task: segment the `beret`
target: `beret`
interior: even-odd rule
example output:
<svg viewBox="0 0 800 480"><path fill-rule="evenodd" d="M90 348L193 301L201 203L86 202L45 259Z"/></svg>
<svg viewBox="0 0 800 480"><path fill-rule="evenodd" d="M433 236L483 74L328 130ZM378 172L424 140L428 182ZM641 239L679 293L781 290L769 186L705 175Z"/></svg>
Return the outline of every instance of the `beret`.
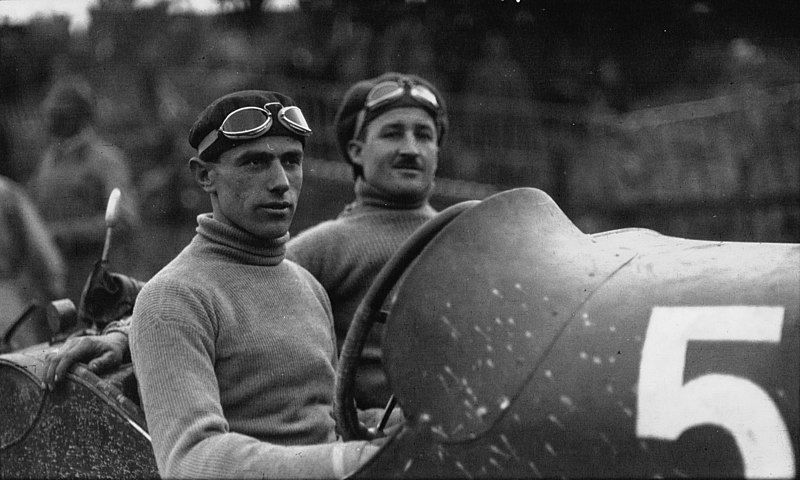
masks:
<svg viewBox="0 0 800 480"><path fill-rule="evenodd" d="M384 81L405 79L416 85L423 85L436 95L440 108L438 112L427 109L424 105L408 103L406 95L397 101L393 102L369 112L364 121L363 130L372 119L391 109L409 106L415 106L426 108L435 120L438 128L438 142L440 146L448 126L448 121L445 102L440 92L430 82L416 75L389 72L376 77L358 82L349 88L345 94L334 118L335 131L338 148L344 159L351 163L347 146L349 142L353 137L358 115L363 108L368 94L374 86Z"/></svg>
<svg viewBox="0 0 800 480"><path fill-rule="evenodd" d="M242 90L225 95L215 100L200 113L189 131L189 143L193 149L197 149L201 142L213 131L219 128L228 115L239 108L251 106L264 108L265 104L276 102L284 107L297 105L291 98L278 92L257 90ZM223 152L243 143L249 140L232 140L220 135L214 144L203 152L204 159L209 160L215 159ZM305 146L305 137L285 127L277 118L276 111L270 111L273 115L273 124L263 136L287 136L298 140Z"/></svg>

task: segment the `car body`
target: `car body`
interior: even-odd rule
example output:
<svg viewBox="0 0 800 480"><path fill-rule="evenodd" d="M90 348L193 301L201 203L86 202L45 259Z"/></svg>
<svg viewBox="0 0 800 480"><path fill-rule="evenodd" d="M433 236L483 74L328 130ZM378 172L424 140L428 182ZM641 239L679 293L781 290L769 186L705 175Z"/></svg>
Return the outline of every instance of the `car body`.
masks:
<svg viewBox="0 0 800 480"><path fill-rule="evenodd" d="M800 262L800 245L690 240L665 236L649 230L627 229L587 236L578 230L545 193L531 188L502 192L464 211L443 227L410 262L394 292L383 338L384 363L392 390L405 415L406 424L357 476L364 477L512 477L632 477L636 478L733 476L795 478L798 449Z"/></svg>

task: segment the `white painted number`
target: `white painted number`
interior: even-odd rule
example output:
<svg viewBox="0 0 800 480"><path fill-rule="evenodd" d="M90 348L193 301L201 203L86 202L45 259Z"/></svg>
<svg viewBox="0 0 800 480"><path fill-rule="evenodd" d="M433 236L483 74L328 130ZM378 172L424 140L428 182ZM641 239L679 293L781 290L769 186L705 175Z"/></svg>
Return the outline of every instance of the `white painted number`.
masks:
<svg viewBox="0 0 800 480"><path fill-rule="evenodd" d="M638 411L636 431L638 437L674 441L688 428L705 424L714 424L729 431L734 438L742 456L745 476L761 478L795 478L795 460L787 428L774 402L764 390L750 380L726 374L706 374L683 384L687 345L689 340L759 342L780 343L784 313L783 307L751 306L709 306L705 307L657 307L653 309L643 348L638 385Z"/></svg>

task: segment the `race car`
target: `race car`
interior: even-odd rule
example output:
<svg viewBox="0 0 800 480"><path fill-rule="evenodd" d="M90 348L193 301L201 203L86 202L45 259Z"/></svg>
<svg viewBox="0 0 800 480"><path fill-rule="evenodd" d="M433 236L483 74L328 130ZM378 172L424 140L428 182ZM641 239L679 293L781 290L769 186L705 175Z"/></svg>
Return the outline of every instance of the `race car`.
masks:
<svg viewBox="0 0 800 480"><path fill-rule="evenodd" d="M359 308L342 350L337 375L335 416L345 438L371 438L382 433L364 430L357 420L353 398L354 371L368 331L375 322L384 322L384 366L394 395L389 404L401 407L406 422L390 432L381 450L352 478L708 477L789 478L797 477L800 337L800 244L717 242L669 237L644 229L625 229L591 235L581 233L544 192L523 187L448 208L417 231L383 269ZM130 366L101 379L78 365L68 378L69 388L57 394L41 390L40 354L29 350L0 356L0 399L4 413L0 422L0 476L157 476Z"/></svg>
<svg viewBox="0 0 800 480"><path fill-rule="evenodd" d="M383 343L385 369L397 403L402 406L406 424L356 477L514 477L658 477L714 476L794 478L800 442L798 417L800 280L800 245L699 241L664 236L650 230L626 229L587 236L577 229L545 193L531 188L506 191L474 205L451 207L415 234L381 273L357 313L341 353L336 415L349 438L368 438L355 419L352 398L353 371L365 335L374 321L386 321Z"/></svg>

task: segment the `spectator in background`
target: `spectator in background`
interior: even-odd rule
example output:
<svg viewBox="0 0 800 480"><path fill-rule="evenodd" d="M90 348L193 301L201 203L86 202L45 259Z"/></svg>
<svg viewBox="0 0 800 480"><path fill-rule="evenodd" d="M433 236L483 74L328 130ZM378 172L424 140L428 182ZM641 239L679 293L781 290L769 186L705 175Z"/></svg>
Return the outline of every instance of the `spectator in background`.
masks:
<svg viewBox="0 0 800 480"><path fill-rule="evenodd" d="M111 264L124 271L131 266L135 244L133 240L138 217L129 168L124 153L99 136L94 128L95 114L95 99L91 86L79 79L66 79L58 82L52 87L43 103L43 113L49 144L29 184L30 192L67 262L67 297L78 304L82 289L95 261L99 259L102 251L106 228L104 218L107 201L112 189L119 188L122 192L122 220L114 238L116 244L112 252Z"/></svg>
<svg viewBox="0 0 800 480"><path fill-rule="evenodd" d="M459 169L463 168L465 176L472 172L473 179L490 183L513 185L521 179L540 178L536 173L536 155L544 140L535 116L530 116L536 109L524 67L515 57L508 37L501 32L490 31L481 42L480 52L465 76L463 93L459 110L466 113L459 129L456 145L463 141L461 148L468 146L474 152L477 163L459 165ZM476 136L490 141L474 143L470 140ZM503 156L502 162L495 161L499 153Z"/></svg>
<svg viewBox="0 0 800 480"><path fill-rule="evenodd" d="M446 81L446 77L442 75L429 28L415 15L409 15L400 17L397 21L391 23L386 29L376 40L373 48L377 50L378 55L371 59L375 66L371 71L376 72L396 71L412 73L434 83L440 88L447 90L449 86Z"/></svg>
<svg viewBox="0 0 800 480"><path fill-rule="evenodd" d="M371 63L369 59L374 37L372 30L369 26L353 21L350 15L343 12L338 12L333 21L329 43L330 50L328 56L330 64L331 75L339 82L352 83L368 76L367 68Z"/></svg>
<svg viewBox="0 0 800 480"><path fill-rule="evenodd" d="M0 335L5 334L18 315L22 313L28 303L42 304L61 297L64 292L65 272L63 260L46 226L22 187L4 176L0 176ZM10 344L2 347L16 349L46 341L49 337L44 315L35 315L32 320L24 322L10 339Z"/></svg>
<svg viewBox="0 0 800 480"><path fill-rule="evenodd" d="M387 72L379 77L357 82L346 93L334 119L339 152L352 166L355 182L355 201L346 207L337 219L324 222L301 233L289 242L287 257L305 267L322 284L331 300L338 344L341 349L356 309L382 267L413 232L437 213L428 202L433 192L439 150L448 122L443 97L433 85L418 76ZM385 406L390 394L381 361L382 325L375 325L365 345L356 378L356 399L358 407L363 409Z"/></svg>
<svg viewBox="0 0 800 480"><path fill-rule="evenodd" d="M532 96L523 65L514 57L510 43L507 37L497 32L489 32L481 43L481 51L466 75L465 93L485 97L496 97L511 98L515 101L530 102Z"/></svg>

